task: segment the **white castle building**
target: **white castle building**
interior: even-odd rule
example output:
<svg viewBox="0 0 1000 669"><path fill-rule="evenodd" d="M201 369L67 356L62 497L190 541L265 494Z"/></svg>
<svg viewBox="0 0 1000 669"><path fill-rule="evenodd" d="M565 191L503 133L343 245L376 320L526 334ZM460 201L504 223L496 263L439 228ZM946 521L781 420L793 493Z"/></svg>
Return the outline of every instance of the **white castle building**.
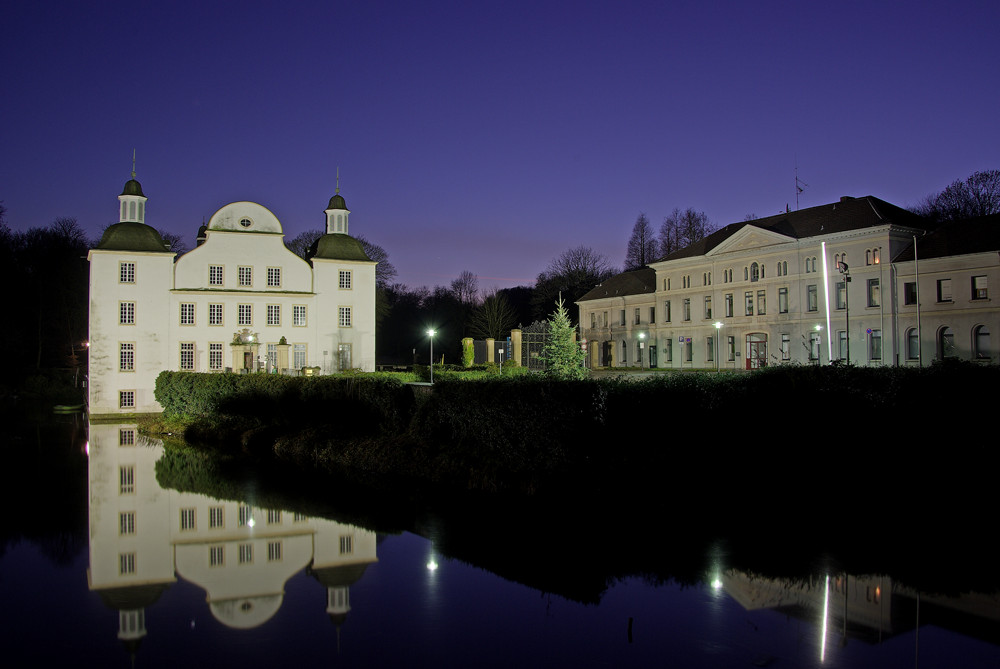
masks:
<svg viewBox="0 0 1000 669"><path fill-rule="evenodd" d="M198 247L179 257L167 248L159 233L145 222L146 198L134 173L120 194L120 222L108 227L98 245L90 251L89 344L89 406L91 415L161 412L153 394L155 380L160 371L301 373L306 367L326 373L357 368L373 372L375 363L375 262L368 257L359 241L348 235L348 210L338 187L327 208L325 232L303 260L286 248L281 223L265 206L251 202L234 202L219 209L199 232Z"/></svg>

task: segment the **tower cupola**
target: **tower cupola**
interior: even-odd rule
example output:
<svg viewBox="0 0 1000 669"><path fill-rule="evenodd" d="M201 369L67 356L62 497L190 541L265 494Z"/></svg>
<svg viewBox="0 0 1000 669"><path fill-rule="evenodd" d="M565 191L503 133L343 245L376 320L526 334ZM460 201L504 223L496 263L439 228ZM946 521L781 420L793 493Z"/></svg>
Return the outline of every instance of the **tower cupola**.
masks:
<svg viewBox="0 0 1000 669"><path fill-rule="evenodd" d="M348 222L348 218L350 211L347 209L345 199L339 193L339 169L338 167L335 194L330 200L326 212L326 234L349 234Z"/></svg>
<svg viewBox="0 0 1000 669"><path fill-rule="evenodd" d="M120 202L120 218L119 222L133 222L144 223L145 204L147 199L144 195L140 183L135 179L136 175L135 168L135 154L133 151L133 163L131 175L131 179L127 181L121 194L118 198Z"/></svg>

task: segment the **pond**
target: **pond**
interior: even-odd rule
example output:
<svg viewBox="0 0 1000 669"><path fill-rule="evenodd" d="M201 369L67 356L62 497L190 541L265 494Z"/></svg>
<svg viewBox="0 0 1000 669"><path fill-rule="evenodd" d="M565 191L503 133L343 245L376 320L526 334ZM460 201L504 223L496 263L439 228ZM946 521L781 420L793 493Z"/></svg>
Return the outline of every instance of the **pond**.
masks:
<svg viewBox="0 0 1000 669"><path fill-rule="evenodd" d="M673 565L701 565L673 570L674 577L649 572L611 576L589 567L607 554L585 547L610 541L621 554L634 542L603 523L584 541L563 553L515 517L508 524L487 516L478 532L432 513L405 511L370 528L357 523L356 507L341 515L324 501L318 516L305 513L293 503L282 509L258 482L248 482L243 500L165 487L164 445L136 434L132 425L92 425L88 433L77 426L58 433L58 444L19 444L29 451L17 504L7 477L10 511L27 506L27 519L5 534L0 570L5 666L175 667L180 666L496 667L529 666L616 667L779 667L1000 667L1000 596L995 592L947 596L920 591L886 574L856 575L811 566L789 577L763 575L730 565L725 543L694 543L690 548L663 535ZM74 462L53 475L51 495L32 487L41 464L56 457Z"/></svg>

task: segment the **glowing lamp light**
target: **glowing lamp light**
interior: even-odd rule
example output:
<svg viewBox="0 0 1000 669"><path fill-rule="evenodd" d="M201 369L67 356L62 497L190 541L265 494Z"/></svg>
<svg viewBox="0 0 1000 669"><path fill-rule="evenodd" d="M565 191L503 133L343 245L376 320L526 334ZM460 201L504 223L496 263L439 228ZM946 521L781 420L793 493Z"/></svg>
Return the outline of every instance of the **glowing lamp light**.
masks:
<svg viewBox="0 0 1000 669"><path fill-rule="evenodd" d="M431 557L426 566L427 570L433 572L437 570L439 565L434 559L435 558Z"/></svg>

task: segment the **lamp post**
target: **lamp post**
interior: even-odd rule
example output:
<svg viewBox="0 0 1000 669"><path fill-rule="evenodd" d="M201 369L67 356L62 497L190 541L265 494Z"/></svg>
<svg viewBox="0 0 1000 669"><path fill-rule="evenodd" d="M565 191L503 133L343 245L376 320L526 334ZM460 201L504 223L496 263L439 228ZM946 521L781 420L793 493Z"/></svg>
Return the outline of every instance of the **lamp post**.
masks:
<svg viewBox="0 0 1000 669"><path fill-rule="evenodd" d="M430 341L430 383L433 384L433 359L434 361L433 352L433 337L435 334L435 329L428 329L427 331Z"/></svg>
<svg viewBox="0 0 1000 669"><path fill-rule="evenodd" d="M715 354L717 365L717 372L721 371L721 359L720 338L720 334L723 324L720 320L714 323L714 327L716 328L716 347Z"/></svg>
<svg viewBox="0 0 1000 669"><path fill-rule="evenodd" d="M845 287L845 316L846 338L846 362L850 366L850 341L849 318L849 284L851 280L847 263L841 260L837 265L838 270L844 275Z"/></svg>
<svg viewBox="0 0 1000 669"><path fill-rule="evenodd" d="M644 345L645 333L639 333L638 337L640 338L639 346L640 370L643 369L645 364L644 359Z"/></svg>

